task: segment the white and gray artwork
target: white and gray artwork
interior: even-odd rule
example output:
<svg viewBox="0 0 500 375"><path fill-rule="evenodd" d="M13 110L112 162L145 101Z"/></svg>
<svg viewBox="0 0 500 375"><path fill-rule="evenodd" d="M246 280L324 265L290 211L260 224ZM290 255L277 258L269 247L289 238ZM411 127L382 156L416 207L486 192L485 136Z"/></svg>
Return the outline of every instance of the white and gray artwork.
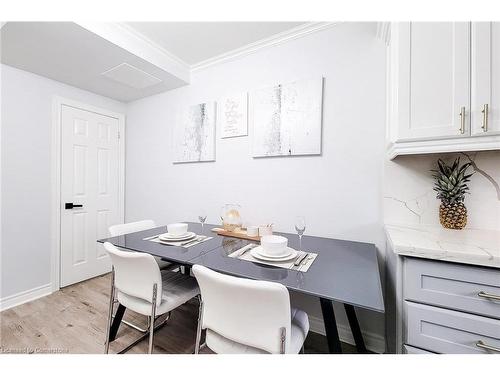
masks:
<svg viewBox="0 0 500 375"><path fill-rule="evenodd" d="M233 95L222 98L217 102L218 114L217 118L218 126L220 130L221 138L228 138L248 135L247 110L247 93L240 93L242 94Z"/></svg>
<svg viewBox="0 0 500 375"><path fill-rule="evenodd" d="M208 102L190 106L181 114L175 128L175 156L174 163L213 161L215 160L215 102Z"/></svg>
<svg viewBox="0 0 500 375"><path fill-rule="evenodd" d="M249 119L253 129L253 157L305 155L321 154L321 133L323 77L315 79L303 80L285 84L281 84L254 91L250 95Z"/></svg>

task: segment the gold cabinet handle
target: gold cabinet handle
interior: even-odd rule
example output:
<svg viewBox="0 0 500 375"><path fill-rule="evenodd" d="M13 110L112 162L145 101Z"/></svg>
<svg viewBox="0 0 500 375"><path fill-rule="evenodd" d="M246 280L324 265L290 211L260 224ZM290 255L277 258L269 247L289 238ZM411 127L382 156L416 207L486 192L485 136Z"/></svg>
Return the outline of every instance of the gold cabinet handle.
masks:
<svg viewBox="0 0 500 375"><path fill-rule="evenodd" d="M466 110L465 106L462 106L460 110L460 115L459 113L460 119L460 134L464 134L465 132L465 110Z"/></svg>
<svg viewBox="0 0 500 375"><path fill-rule="evenodd" d="M480 348L485 349L490 351L499 352L500 354L500 348L489 345L485 343L481 340L480 340L476 342L476 346Z"/></svg>
<svg viewBox="0 0 500 375"><path fill-rule="evenodd" d="M481 290L478 294L479 297L490 299L496 300L500 301L500 296L498 295L492 294L482 291Z"/></svg>
<svg viewBox="0 0 500 375"><path fill-rule="evenodd" d="M487 132L488 130L488 116L489 106L488 104L484 104L481 112L483 115L483 119L481 128L483 129L483 132Z"/></svg>

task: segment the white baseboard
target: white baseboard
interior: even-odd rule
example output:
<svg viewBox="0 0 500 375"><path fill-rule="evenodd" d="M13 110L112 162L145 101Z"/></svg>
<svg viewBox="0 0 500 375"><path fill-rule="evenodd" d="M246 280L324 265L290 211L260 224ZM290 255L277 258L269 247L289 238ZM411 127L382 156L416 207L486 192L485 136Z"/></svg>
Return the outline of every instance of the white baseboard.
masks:
<svg viewBox="0 0 500 375"><path fill-rule="evenodd" d="M6 297L0 299L0 312L11 308L51 294L53 291L52 284L48 284L44 285Z"/></svg>
<svg viewBox="0 0 500 375"><path fill-rule="evenodd" d="M383 336L366 331L362 331L362 333L365 343L366 348L371 351L377 353L385 353L385 340ZM355 344L353 336L349 326L337 324L339 335L340 340L351 345ZM319 318L313 316L309 316L310 330L321 335L325 335L325 332L323 320Z"/></svg>

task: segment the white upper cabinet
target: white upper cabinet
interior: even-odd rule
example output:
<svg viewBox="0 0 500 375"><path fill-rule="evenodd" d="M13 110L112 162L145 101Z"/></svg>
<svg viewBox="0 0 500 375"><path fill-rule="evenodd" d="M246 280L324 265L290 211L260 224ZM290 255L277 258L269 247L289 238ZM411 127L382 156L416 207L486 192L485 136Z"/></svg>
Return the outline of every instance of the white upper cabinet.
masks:
<svg viewBox="0 0 500 375"><path fill-rule="evenodd" d="M470 59L469 44L469 23L439 22L438 23L419 22L415 23L400 23L399 28L399 96L400 100L399 117L399 139L417 139L468 135L470 118L469 101L469 63Z"/></svg>
<svg viewBox="0 0 500 375"><path fill-rule="evenodd" d="M399 22L392 24L391 29L388 59L388 134L392 144L388 155L393 158L399 155L500 149L500 23L438 22Z"/></svg>
<svg viewBox="0 0 500 375"><path fill-rule="evenodd" d="M472 24L472 98L471 103L472 123L471 130L473 135L488 135L500 133L500 23L496 22L480 22Z"/></svg>

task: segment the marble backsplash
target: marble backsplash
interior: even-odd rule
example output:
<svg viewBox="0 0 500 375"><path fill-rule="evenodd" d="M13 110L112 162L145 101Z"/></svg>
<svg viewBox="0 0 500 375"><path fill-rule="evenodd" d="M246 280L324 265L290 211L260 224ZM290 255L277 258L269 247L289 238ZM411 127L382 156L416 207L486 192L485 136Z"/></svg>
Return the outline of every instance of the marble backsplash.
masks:
<svg viewBox="0 0 500 375"><path fill-rule="evenodd" d="M465 202L468 212L468 221L467 228L500 230L500 151L485 151L477 152L405 156L401 156L393 160L386 160L384 171L384 221L388 224L401 224L408 225L423 224L440 226L438 214L440 201L436 197L436 193L432 190L434 181L430 170L437 167L437 159L441 158L448 163L457 157L461 157L461 162L472 161L476 172L472 177L469 185L471 193L465 197Z"/></svg>

